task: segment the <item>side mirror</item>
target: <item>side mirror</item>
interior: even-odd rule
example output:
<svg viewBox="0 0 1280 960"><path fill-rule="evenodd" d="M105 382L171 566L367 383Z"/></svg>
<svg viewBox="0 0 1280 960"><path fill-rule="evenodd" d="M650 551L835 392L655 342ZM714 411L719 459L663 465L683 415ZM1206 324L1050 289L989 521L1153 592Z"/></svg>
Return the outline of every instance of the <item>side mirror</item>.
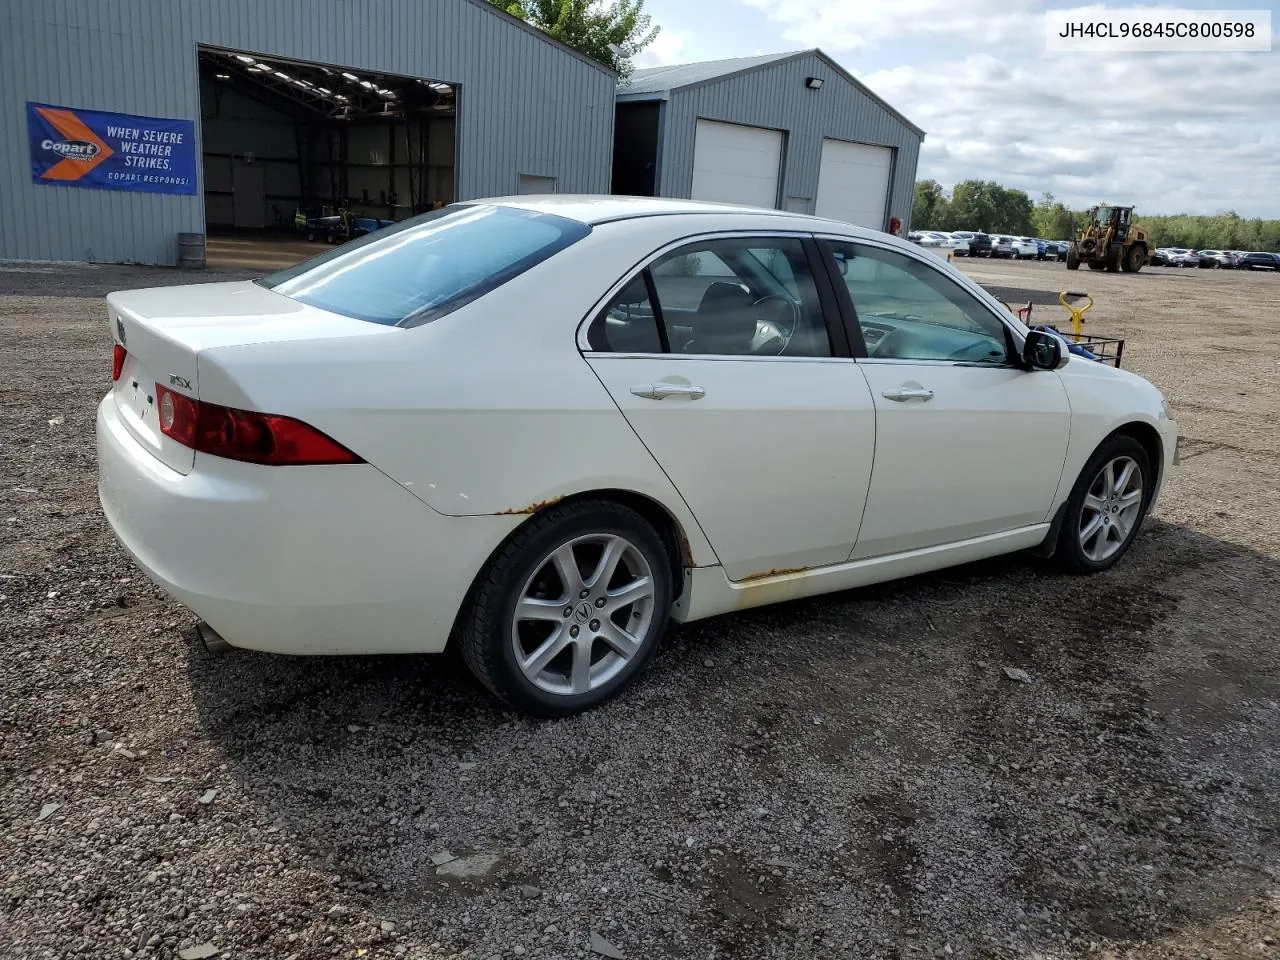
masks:
<svg viewBox="0 0 1280 960"><path fill-rule="evenodd" d="M1065 366L1069 361L1070 353L1064 340L1055 334L1040 330L1031 330L1028 334L1022 350L1022 359L1028 369L1056 370Z"/></svg>

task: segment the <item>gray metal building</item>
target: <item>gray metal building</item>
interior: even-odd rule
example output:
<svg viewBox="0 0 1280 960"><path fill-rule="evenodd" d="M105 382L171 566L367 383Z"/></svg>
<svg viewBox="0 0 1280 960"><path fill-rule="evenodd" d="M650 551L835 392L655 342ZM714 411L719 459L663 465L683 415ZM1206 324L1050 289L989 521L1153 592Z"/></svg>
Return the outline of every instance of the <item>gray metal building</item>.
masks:
<svg viewBox="0 0 1280 960"><path fill-rule="evenodd" d="M639 70L619 89L612 192L736 202L826 216L884 230L892 218L900 219L904 233L909 224L922 131L819 50L805 51Z"/></svg>
<svg viewBox="0 0 1280 960"><path fill-rule="evenodd" d="M292 225L295 205L345 206L362 216L394 219L456 199L534 191L608 192L617 75L479 0L7 0L0 7L0 124L9 135L0 159L0 258L174 264L179 234ZM171 188L154 172L105 174L109 167L165 171L186 150L194 150L186 193L149 192ZM84 135L82 110L143 117L116 122L123 140L108 140L105 126ZM193 145L182 132L165 132L167 120L193 124Z"/></svg>

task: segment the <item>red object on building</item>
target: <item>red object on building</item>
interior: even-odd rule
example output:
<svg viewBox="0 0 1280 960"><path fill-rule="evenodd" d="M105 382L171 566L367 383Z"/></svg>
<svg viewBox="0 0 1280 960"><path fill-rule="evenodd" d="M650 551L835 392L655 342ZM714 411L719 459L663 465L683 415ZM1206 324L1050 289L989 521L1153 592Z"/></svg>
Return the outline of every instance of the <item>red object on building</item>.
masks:
<svg viewBox="0 0 1280 960"><path fill-rule="evenodd" d="M889 232L895 236L899 234L902 226L901 220L896 217L890 218L889 227Z"/></svg>

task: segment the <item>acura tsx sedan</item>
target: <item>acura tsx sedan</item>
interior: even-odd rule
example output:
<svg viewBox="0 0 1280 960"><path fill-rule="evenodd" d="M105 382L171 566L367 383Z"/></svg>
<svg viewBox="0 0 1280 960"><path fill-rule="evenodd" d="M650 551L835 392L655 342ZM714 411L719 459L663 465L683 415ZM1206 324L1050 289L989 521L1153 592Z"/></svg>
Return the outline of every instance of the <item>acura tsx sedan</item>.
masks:
<svg viewBox="0 0 1280 960"><path fill-rule="evenodd" d="M454 643L481 683L514 708L536 715L567 715L613 698L645 668L668 624L879 582L1020 550L1051 557L1069 572L1103 572L1126 554L1175 460L1176 427L1160 391L1136 375L1072 354L1054 333L1026 328L1006 307L952 266L889 234L779 211L671 200L565 196L504 198L455 204L389 227L263 279L117 292L107 298L115 380L96 416L101 504L118 538L148 577L201 618L201 630L217 644L290 654L435 653Z"/></svg>

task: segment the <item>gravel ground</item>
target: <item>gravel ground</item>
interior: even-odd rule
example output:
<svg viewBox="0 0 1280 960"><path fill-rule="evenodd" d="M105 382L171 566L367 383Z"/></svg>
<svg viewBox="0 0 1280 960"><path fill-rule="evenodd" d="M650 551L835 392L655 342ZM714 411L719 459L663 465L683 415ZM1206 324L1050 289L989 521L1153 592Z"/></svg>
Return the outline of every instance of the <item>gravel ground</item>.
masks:
<svg viewBox="0 0 1280 960"><path fill-rule="evenodd" d="M154 591L115 544L96 505L93 408L108 383L109 341L100 296L113 288L214 278L135 268L0 267L0 910L0 957L449 958L910 958L1259 957L1280 955L1280 660L1275 651L1279 605L1280 277L1192 271L1068 275L1059 264L961 263L984 283L1015 301L1082 284L1099 298L1089 328L1128 338L1126 363L1166 389L1189 439L1186 458L1143 537L1116 571L1088 580L1064 578L1017 556L872 589L731 616L673 630L649 675L617 704L562 722L531 722L493 706L452 657L307 660L240 652L212 660L191 637L192 616Z"/></svg>

